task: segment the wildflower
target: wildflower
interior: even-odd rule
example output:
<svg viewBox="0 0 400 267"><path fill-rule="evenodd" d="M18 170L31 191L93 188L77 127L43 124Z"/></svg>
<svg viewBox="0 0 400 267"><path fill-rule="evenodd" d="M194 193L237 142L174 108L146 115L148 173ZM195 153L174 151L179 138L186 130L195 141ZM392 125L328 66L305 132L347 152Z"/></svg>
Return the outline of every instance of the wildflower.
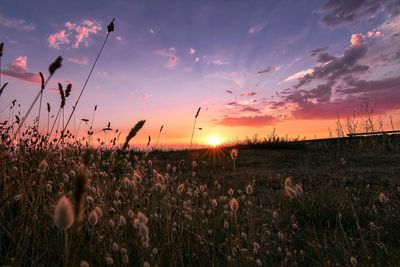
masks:
<svg viewBox="0 0 400 267"><path fill-rule="evenodd" d="M289 198L296 198L298 195L296 190L294 189L293 188L291 177L287 177L285 180L284 186L284 190L286 194Z"/></svg>
<svg viewBox="0 0 400 267"><path fill-rule="evenodd" d="M230 152L230 157L231 155L232 160L236 160L236 159L238 155L238 150L236 149L232 149Z"/></svg>
<svg viewBox="0 0 400 267"><path fill-rule="evenodd" d="M148 220L148 219L142 212L138 212L137 216L140 221L141 222L145 224L147 224Z"/></svg>
<svg viewBox="0 0 400 267"><path fill-rule="evenodd" d="M224 224L224 228L227 229L229 228L229 224L225 219L223 226Z"/></svg>
<svg viewBox="0 0 400 267"><path fill-rule="evenodd" d="M253 186L250 184L248 184L245 189L247 194L250 195L253 193Z"/></svg>
<svg viewBox="0 0 400 267"><path fill-rule="evenodd" d="M356 258L352 256L351 258L350 256L350 262L351 266L357 266L358 264L358 262Z"/></svg>
<svg viewBox="0 0 400 267"><path fill-rule="evenodd" d="M119 226L124 226L126 224L126 220L124 216L122 215L120 215L118 223Z"/></svg>
<svg viewBox="0 0 400 267"><path fill-rule="evenodd" d="M260 248L260 246L257 242L253 242L253 253L256 254L257 254Z"/></svg>
<svg viewBox="0 0 400 267"><path fill-rule="evenodd" d="M232 198L229 203L230 208L233 213L236 213L238 211L239 205L238 201L234 198Z"/></svg>
<svg viewBox="0 0 400 267"><path fill-rule="evenodd" d="M385 203L389 200L388 199L384 193L382 191L379 195L379 200L381 203Z"/></svg>
<svg viewBox="0 0 400 267"><path fill-rule="evenodd" d="M92 205L94 201L93 197L89 196L87 196L86 199L87 203L91 205L91 203Z"/></svg>
<svg viewBox="0 0 400 267"><path fill-rule="evenodd" d="M275 211L273 211L272 216L275 220L276 219L278 218L278 213Z"/></svg>
<svg viewBox="0 0 400 267"><path fill-rule="evenodd" d="M55 208L54 217L54 222L56 226L64 230L68 229L73 223L75 218L74 213L74 211L71 203L69 199L64 195L58 201Z"/></svg>
<svg viewBox="0 0 400 267"><path fill-rule="evenodd" d="M94 210L97 214L100 219L103 215L103 213L100 207L98 205Z"/></svg>
<svg viewBox="0 0 400 267"><path fill-rule="evenodd" d="M143 264L143 267L151 267L151 266L146 260Z"/></svg>
<svg viewBox="0 0 400 267"><path fill-rule="evenodd" d="M89 267L89 263L86 261L82 261L81 260L80 267Z"/></svg>
<svg viewBox="0 0 400 267"><path fill-rule="evenodd" d="M284 238L284 234L283 234L280 232L279 231L277 235L280 240L283 240Z"/></svg>
<svg viewBox="0 0 400 267"><path fill-rule="evenodd" d="M229 196L233 197L232 196L234 195L234 191L231 187L228 191Z"/></svg>
<svg viewBox="0 0 400 267"><path fill-rule="evenodd" d="M109 254L106 258L106 261L107 265L113 265L113 260L111 256Z"/></svg>
<svg viewBox="0 0 400 267"><path fill-rule="evenodd" d="M197 167L197 162L196 161L192 161L192 167L193 169Z"/></svg>
<svg viewBox="0 0 400 267"><path fill-rule="evenodd" d="M212 199L211 203L213 208L216 208L217 206L217 200L216 199Z"/></svg>
<svg viewBox="0 0 400 267"><path fill-rule="evenodd" d="M128 264L129 262L129 256L126 254L124 254L122 260L124 264Z"/></svg>
<svg viewBox="0 0 400 267"><path fill-rule="evenodd" d="M256 265L260 267L262 266L262 261L259 259L256 260Z"/></svg>
<svg viewBox="0 0 400 267"><path fill-rule="evenodd" d="M97 224L98 222L99 216L97 212L95 211L97 210L94 210L90 212L88 219L89 224L93 226Z"/></svg>
<svg viewBox="0 0 400 267"><path fill-rule="evenodd" d="M45 172L47 170L48 166L48 162L44 159L39 163L39 170Z"/></svg>
<svg viewBox="0 0 400 267"><path fill-rule="evenodd" d="M115 226L115 224L113 220L111 218L109 221L109 226L112 228L116 227Z"/></svg>
<svg viewBox="0 0 400 267"><path fill-rule="evenodd" d="M52 191L52 184L51 183L47 183L46 186L46 191L49 193L53 192Z"/></svg>
<svg viewBox="0 0 400 267"><path fill-rule="evenodd" d="M183 192L184 188L184 184L183 183L181 184L177 187L177 193L180 194Z"/></svg>
<svg viewBox="0 0 400 267"><path fill-rule="evenodd" d="M134 217L134 213L130 208L128 211L128 217L129 219L133 219Z"/></svg>
<svg viewBox="0 0 400 267"><path fill-rule="evenodd" d="M296 192L298 196L301 196L303 193L303 189L301 185L300 184L296 184L295 189Z"/></svg>
<svg viewBox="0 0 400 267"><path fill-rule="evenodd" d="M114 252L118 251L119 248L117 243L115 242L114 241L112 245L112 249Z"/></svg>

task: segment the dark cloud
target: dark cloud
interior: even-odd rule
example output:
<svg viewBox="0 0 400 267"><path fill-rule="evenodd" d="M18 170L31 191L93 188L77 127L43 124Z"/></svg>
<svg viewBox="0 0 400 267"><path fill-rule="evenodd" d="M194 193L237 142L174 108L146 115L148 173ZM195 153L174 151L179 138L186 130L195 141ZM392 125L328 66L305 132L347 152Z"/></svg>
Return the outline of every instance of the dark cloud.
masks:
<svg viewBox="0 0 400 267"><path fill-rule="evenodd" d="M225 117L219 121L215 122L219 125L231 127L261 127L269 125L272 125L278 120L274 117L269 115L261 115L263 116L242 117Z"/></svg>
<svg viewBox="0 0 400 267"><path fill-rule="evenodd" d="M241 97L248 96L254 96L258 93L254 92L244 92L240 94Z"/></svg>
<svg viewBox="0 0 400 267"><path fill-rule="evenodd" d="M354 23L361 20L370 19L376 16L381 12L384 12L392 16L400 15L400 1L396 0L329 0L322 6L321 11L325 14L322 18L323 23L329 26L335 26L347 23Z"/></svg>
<svg viewBox="0 0 400 267"><path fill-rule="evenodd" d="M321 52L322 52L328 49L330 47L326 46L328 47L319 48L315 49L311 51L310 50L310 55L313 56L314 56L320 53Z"/></svg>
<svg viewBox="0 0 400 267"><path fill-rule="evenodd" d="M345 76L353 74L362 73L366 72L369 68L368 66L364 65L357 64L358 61L364 57L367 51L367 45L362 43L357 43L357 45L352 45L344 51L344 55L340 57L334 57L329 55L325 56L331 58L327 64L314 67L313 71L301 78L295 88L299 88L309 83L314 80L336 80Z"/></svg>
<svg viewBox="0 0 400 267"><path fill-rule="evenodd" d="M340 93L343 94L357 94L362 93L379 92L386 93L387 91L391 91L400 90L400 76L398 77L386 78L386 79L374 81L358 80L350 80L347 87L348 88L336 90Z"/></svg>
<svg viewBox="0 0 400 267"><path fill-rule="evenodd" d="M375 112L383 112L400 108L400 76L378 80L373 80L369 81L352 78L348 80L346 84L340 86L336 91L336 97L332 97L334 82L332 81L325 84L319 85L310 90L306 90L286 91L284 96L281 101L270 102L269 104L272 109L281 109L294 104L296 106L290 112L292 117L296 119L335 119L339 113L340 116L348 116L360 110L361 105L367 98L374 106Z"/></svg>
<svg viewBox="0 0 400 267"><path fill-rule="evenodd" d="M267 74L278 70L280 68L276 67L268 67L262 70L257 71L257 74Z"/></svg>
<svg viewBox="0 0 400 267"><path fill-rule="evenodd" d="M317 62L321 63L325 63L330 61L334 59L335 59L335 57L327 53L320 53L318 56Z"/></svg>
<svg viewBox="0 0 400 267"><path fill-rule="evenodd" d="M232 94L234 92L231 90L226 90L227 93Z"/></svg>
<svg viewBox="0 0 400 267"><path fill-rule="evenodd" d="M251 112L260 113L261 111L259 109L251 107L245 107L243 108L239 111L244 112Z"/></svg>

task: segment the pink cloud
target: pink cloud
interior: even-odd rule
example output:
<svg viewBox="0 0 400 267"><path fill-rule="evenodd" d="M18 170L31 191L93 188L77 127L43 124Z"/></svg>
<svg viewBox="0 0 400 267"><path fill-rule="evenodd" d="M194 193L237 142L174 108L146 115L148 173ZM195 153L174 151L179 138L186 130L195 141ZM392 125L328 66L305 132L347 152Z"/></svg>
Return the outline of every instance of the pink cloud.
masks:
<svg viewBox="0 0 400 267"><path fill-rule="evenodd" d="M190 72L194 69L190 66L186 66L185 68L184 66L184 71L189 72Z"/></svg>
<svg viewBox="0 0 400 267"><path fill-rule="evenodd" d="M152 96L148 94L143 94L144 95L141 95L140 99L143 101L149 100L148 99Z"/></svg>
<svg viewBox="0 0 400 267"><path fill-rule="evenodd" d="M29 72L27 69L27 57L25 56L19 56L19 57L9 64L8 65L8 69L6 70L1 70L2 74L8 76L19 79L29 82L36 83L40 83L41 81L40 77L38 74Z"/></svg>
<svg viewBox="0 0 400 267"><path fill-rule="evenodd" d="M167 57L168 59L167 64L166 62L166 67L169 68L175 68L178 60L178 57L174 54L176 54L176 50L174 47L170 47L172 48L166 49L156 50L155 53L161 56Z"/></svg>
<svg viewBox="0 0 400 267"><path fill-rule="evenodd" d="M82 56L81 56L77 58L70 58L67 60L76 64L82 65L86 65L88 62L86 58Z"/></svg>
<svg viewBox="0 0 400 267"><path fill-rule="evenodd" d="M50 35L48 38L48 41L49 47L60 49L60 46L64 44L68 44L69 42L68 38L64 29L60 31Z"/></svg>
<svg viewBox="0 0 400 267"><path fill-rule="evenodd" d="M64 24L65 28L55 33L50 35L47 40L50 47L58 49L63 45L67 45L71 42L70 38L74 37L74 41L71 48L78 48L83 42L86 46L88 45L87 40L90 34L96 34L102 29L100 23L95 21L85 19L82 23L79 24L73 23L69 21Z"/></svg>
<svg viewBox="0 0 400 267"><path fill-rule="evenodd" d="M197 52L196 51L194 48L190 48L188 53L190 54L188 55L193 55Z"/></svg>
<svg viewBox="0 0 400 267"><path fill-rule="evenodd" d="M224 61L219 59L214 59L216 60L212 60L211 63L214 65L219 65L217 66L222 65L226 65L230 63L228 61Z"/></svg>

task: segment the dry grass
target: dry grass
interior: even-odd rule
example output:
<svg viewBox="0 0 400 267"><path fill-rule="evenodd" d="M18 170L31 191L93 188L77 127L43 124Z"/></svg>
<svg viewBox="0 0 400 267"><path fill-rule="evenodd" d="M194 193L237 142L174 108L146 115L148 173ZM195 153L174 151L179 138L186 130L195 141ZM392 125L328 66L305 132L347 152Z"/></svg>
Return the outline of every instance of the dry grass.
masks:
<svg viewBox="0 0 400 267"><path fill-rule="evenodd" d="M152 266L334 266L363 266L396 266L400 264L399 248L400 232L398 177L398 150L386 151L384 155L385 146L374 146L375 150L365 144L357 148L335 145L322 147L308 146L302 150L290 150L240 149L236 159L236 172L233 171L230 149L147 153L120 150L92 149L73 142L57 150L54 143L28 129L18 147L7 142L11 137L4 139L1 151L2 199L0 209L0 265L23 266L78 266L83 261L91 266L136 266L148 264ZM55 205L64 194L74 206L74 218L81 218L81 224L62 230L54 224ZM7 136L7 127L2 127L2 134Z"/></svg>

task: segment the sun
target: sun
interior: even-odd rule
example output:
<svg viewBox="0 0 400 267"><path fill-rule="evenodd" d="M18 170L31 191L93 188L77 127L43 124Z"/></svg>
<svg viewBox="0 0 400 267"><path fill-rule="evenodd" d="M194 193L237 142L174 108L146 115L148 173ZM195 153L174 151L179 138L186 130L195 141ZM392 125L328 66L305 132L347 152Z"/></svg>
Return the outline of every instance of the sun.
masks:
<svg viewBox="0 0 400 267"><path fill-rule="evenodd" d="M222 143L222 139L220 137L216 136L212 136L207 139L207 144L211 146L216 147Z"/></svg>

